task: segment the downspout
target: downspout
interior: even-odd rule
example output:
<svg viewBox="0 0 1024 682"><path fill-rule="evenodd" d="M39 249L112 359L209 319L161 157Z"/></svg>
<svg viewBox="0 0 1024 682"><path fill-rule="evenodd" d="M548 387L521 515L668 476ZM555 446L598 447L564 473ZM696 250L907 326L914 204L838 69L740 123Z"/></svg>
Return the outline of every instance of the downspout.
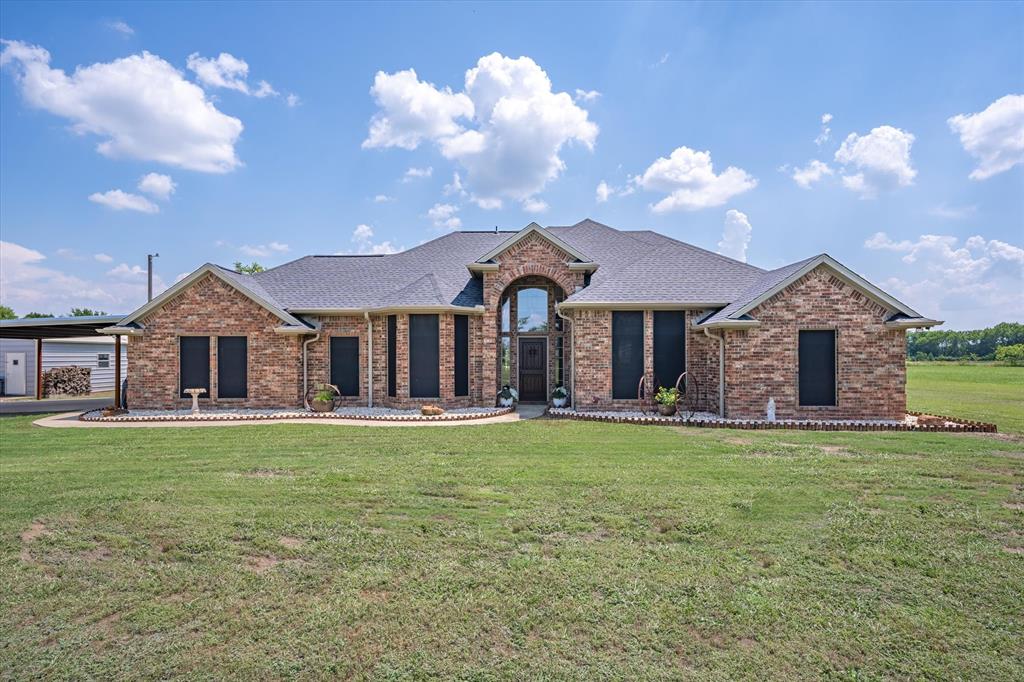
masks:
<svg viewBox="0 0 1024 682"><path fill-rule="evenodd" d="M703 328L704 333L708 338L712 338L719 341L719 378L718 382L719 404L719 416L725 418L724 393L724 383L725 379L724 374L725 346L724 331L719 335L712 335L707 327Z"/></svg>
<svg viewBox="0 0 1024 682"><path fill-rule="evenodd" d="M570 346L570 359L571 371L569 379L570 386L569 390L570 400L569 404L572 409L575 409L575 376L576 370L574 348L574 324L572 319L565 316L561 311L557 303L555 309L556 315L563 320L568 322L570 326L569 344ZM564 370L564 361L563 363L563 372Z"/></svg>
<svg viewBox="0 0 1024 682"><path fill-rule="evenodd" d="M368 311L363 313L367 322L368 332L368 408L373 408L373 328L372 319Z"/></svg>
<svg viewBox="0 0 1024 682"><path fill-rule="evenodd" d="M320 334L318 331L315 336L303 342L303 401L305 409L311 409L308 400L308 364L307 360L308 356L308 345L316 341L320 338Z"/></svg>

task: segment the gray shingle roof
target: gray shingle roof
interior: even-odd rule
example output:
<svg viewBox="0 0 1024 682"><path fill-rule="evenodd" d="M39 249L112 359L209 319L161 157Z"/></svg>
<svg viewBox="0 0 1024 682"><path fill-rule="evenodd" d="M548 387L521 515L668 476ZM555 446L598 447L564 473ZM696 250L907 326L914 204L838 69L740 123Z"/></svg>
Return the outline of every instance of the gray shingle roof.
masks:
<svg viewBox="0 0 1024 682"><path fill-rule="evenodd" d="M750 284L746 289L739 293L734 301L717 312L701 321L702 324L724 321L732 319L734 315L759 297L775 288L810 262L820 256L814 256L764 273Z"/></svg>
<svg viewBox="0 0 1024 682"><path fill-rule="evenodd" d="M581 246L599 265L588 287L567 298L567 303L604 303L656 302L687 304L724 304L729 302L765 272L758 268L651 231L620 231L589 220L576 226L564 228L549 228L567 242L586 241L586 247Z"/></svg>
<svg viewBox="0 0 1024 682"><path fill-rule="evenodd" d="M452 305L469 307L482 304L482 279L466 267L507 240L514 232L453 232L398 254L371 256L307 256L252 276L225 269L225 275L286 311L345 310ZM813 260L809 258L769 272L651 231L620 231L588 219L574 225L549 227L544 230L591 258L599 267L591 276L589 285L567 297L566 304L593 304L666 303L723 307L704 322L734 319L733 315Z"/></svg>

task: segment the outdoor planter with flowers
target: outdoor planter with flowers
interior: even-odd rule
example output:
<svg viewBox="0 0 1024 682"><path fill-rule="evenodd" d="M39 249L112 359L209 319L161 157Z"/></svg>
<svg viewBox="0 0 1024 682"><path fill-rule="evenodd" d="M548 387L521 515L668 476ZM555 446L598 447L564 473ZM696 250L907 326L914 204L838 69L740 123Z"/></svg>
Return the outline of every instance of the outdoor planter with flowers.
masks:
<svg viewBox="0 0 1024 682"><path fill-rule="evenodd" d="M498 402L503 407L510 407L518 400L519 396L518 392L513 388L506 384L498 394Z"/></svg>
<svg viewBox="0 0 1024 682"><path fill-rule="evenodd" d="M674 387L670 388L660 387L655 397L655 401L658 405L658 411L661 416L671 416L675 414L677 410L677 405L680 397L680 393L678 389Z"/></svg>
<svg viewBox="0 0 1024 682"><path fill-rule="evenodd" d="M565 407L568 402L568 392L563 386L559 385L553 390L551 397L553 406L557 408Z"/></svg>
<svg viewBox="0 0 1024 682"><path fill-rule="evenodd" d="M316 392L309 402L310 410L321 413L332 412L335 408L335 397L339 392L333 385L327 384L323 384L318 387Z"/></svg>

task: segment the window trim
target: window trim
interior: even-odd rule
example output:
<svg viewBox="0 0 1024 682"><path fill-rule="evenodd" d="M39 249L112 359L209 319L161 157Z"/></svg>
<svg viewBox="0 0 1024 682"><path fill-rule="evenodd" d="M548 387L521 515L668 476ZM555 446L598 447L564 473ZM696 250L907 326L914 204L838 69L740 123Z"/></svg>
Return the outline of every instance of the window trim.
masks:
<svg viewBox="0 0 1024 682"><path fill-rule="evenodd" d="M247 335L220 335L216 336L217 342L217 400L247 400L248 398L249 353L248 352L249 340ZM244 339L245 365L245 378L243 395L239 396L221 396L221 390L222 383L221 378L221 372L223 367L222 358L221 340L236 338Z"/></svg>
<svg viewBox="0 0 1024 682"><path fill-rule="evenodd" d="M206 385L197 387L187 387L190 388L206 388L205 393L199 396L199 400L208 400L212 399L211 391L212 387L212 379L211 381L212 368L210 360L210 336L202 334L178 334L177 363L177 387L176 396L178 400L191 400L191 396L183 394L185 387L182 386L182 343L183 339L204 338L207 340L207 358Z"/></svg>
<svg viewBox="0 0 1024 682"><path fill-rule="evenodd" d="M387 338L387 397L392 398L397 397L397 327L397 315L392 314L387 316L386 324Z"/></svg>
<svg viewBox="0 0 1024 682"><path fill-rule="evenodd" d="M646 375L645 340L645 330L646 318L645 311L639 310L637 311L612 311L611 328L611 356L610 361L612 378L611 395L613 401L636 399L636 391L639 384L639 379ZM616 350L615 318L626 319L625 315L630 319L634 319L638 316L640 320L639 346L640 358L639 365L641 375L634 380L630 380L632 386L624 386L617 396L615 376Z"/></svg>
<svg viewBox="0 0 1024 682"><path fill-rule="evenodd" d="M468 397L470 393L470 332L469 315L453 315L452 329L453 343L453 397ZM464 327L464 347L460 353L459 325ZM464 390L460 393L460 379L464 379ZM460 373L460 360L465 365Z"/></svg>
<svg viewBox="0 0 1024 682"><path fill-rule="evenodd" d="M409 329L407 343L409 394L410 399L427 399L440 400L441 384L440 359L441 355L440 332L440 315L433 313L409 314ZM437 389L435 393L430 395L413 395L413 374L414 370L413 353L413 318L433 318L436 335L435 339L437 364L434 368L434 376L437 382Z"/></svg>
<svg viewBox="0 0 1024 682"><path fill-rule="evenodd" d="M328 380L337 388L339 397L344 398L359 398L362 394L362 386L363 374L361 364L362 358L361 337L357 334L338 334L329 336L328 341ZM346 339L355 341L356 393L343 393L341 387L333 383L334 351L334 339Z"/></svg>
<svg viewBox="0 0 1024 682"><path fill-rule="evenodd" d="M798 409L813 410L835 410L839 407L839 329L834 326L809 326L798 328L796 334L796 369L795 376L797 405ZM800 389L800 332L831 332L833 336L833 404L803 404Z"/></svg>

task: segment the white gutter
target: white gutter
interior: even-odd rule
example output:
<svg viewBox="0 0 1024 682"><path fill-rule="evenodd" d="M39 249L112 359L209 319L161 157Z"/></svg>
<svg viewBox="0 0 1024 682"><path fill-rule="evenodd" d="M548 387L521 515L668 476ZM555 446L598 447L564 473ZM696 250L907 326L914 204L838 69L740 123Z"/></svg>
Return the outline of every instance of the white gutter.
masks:
<svg viewBox="0 0 1024 682"><path fill-rule="evenodd" d="M718 383L719 401L719 416L725 418L724 399L724 359L725 345L724 332L720 335L712 335L706 326L703 330L705 335L709 338L713 338L719 340L719 379Z"/></svg>
<svg viewBox="0 0 1024 682"><path fill-rule="evenodd" d="M556 315L565 321L569 322L570 326L569 344L570 348L570 359L571 371L569 379L570 386L569 391L569 405L575 410L575 375L576 371L574 347L574 322L571 318L567 318L561 311L559 305L556 304L555 309ZM564 372L564 357L563 359L563 374Z"/></svg>
<svg viewBox="0 0 1024 682"><path fill-rule="evenodd" d="M367 361L368 383L368 407L373 408L373 325L369 312L365 312L364 316L367 323L368 332L367 336L368 342L368 357Z"/></svg>
<svg viewBox="0 0 1024 682"><path fill-rule="evenodd" d="M319 331L315 336L303 342L303 398L305 409L311 409L307 399L308 393L308 365L307 361L308 353L308 345L313 342L317 341L320 337Z"/></svg>

